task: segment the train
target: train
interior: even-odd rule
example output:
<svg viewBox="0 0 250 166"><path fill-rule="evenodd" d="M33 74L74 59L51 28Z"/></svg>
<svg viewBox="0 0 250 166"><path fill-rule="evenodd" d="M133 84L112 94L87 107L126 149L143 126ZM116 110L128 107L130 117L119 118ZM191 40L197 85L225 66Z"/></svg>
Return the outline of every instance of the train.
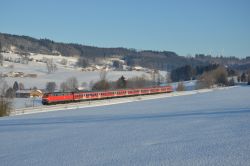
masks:
<svg viewBox="0 0 250 166"><path fill-rule="evenodd" d="M93 91L73 92L60 92L44 93L42 97L42 104L45 105L58 104L74 102L83 101L96 100L101 99L105 99L123 97L135 96L144 95L154 94L163 93L169 93L173 91L173 88L170 86L160 86L156 87L141 88L131 89L121 89L117 90L99 91Z"/></svg>

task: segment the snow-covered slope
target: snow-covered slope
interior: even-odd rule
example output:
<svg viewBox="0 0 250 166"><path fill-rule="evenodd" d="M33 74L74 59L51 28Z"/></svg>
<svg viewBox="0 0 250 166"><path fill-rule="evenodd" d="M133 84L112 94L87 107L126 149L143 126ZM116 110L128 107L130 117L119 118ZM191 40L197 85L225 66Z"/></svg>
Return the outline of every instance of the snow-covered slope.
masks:
<svg viewBox="0 0 250 166"><path fill-rule="evenodd" d="M126 165L198 165L250 165L250 104L249 100L250 96L250 87L238 87L225 90L221 90L193 95L142 101L115 105L45 113L1 118L0 121L0 155L1 165L17 165L21 166L32 165Z"/></svg>
<svg viewBox="0 0 250 166"><path fill-rule="evenodd" d="M29 62L29 64L24 64L5 62L5 66L0 66L0 74L3 73L5 74L11 72L23 72L26 74L36 74L37 76L36 78L26 77L6 77L5 79L11 87L13 85L16 80L19 84L20 82L24 84L25 88L29 89L30 88L36 87L40 89L44 89L46 85L47 82L55 82L57 85L58 90L60 88L60 84L70 77L76 77L80 87L83 82L84 82L88 84L92 81L95 82L99 80L100 78L100 71L81 71L75 68L71 68L62 66L58 66L58 70L53 73L49 74L47 74L47 70L46 65L45 63L33 62ZM107 74L107 79L113 81L119 79L122 75L126 78L128 78L136 76L140 76L143 74L150 78L150 76L148 73L141 71L108 71ZM13 65L13 68L9 68L8 65Z"/></svg>

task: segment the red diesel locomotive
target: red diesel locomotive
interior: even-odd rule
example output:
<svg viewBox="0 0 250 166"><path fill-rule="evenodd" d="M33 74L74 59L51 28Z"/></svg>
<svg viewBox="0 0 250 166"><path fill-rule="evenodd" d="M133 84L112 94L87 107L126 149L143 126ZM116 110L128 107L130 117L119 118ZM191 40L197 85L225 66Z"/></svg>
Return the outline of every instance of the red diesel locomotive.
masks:
<svg viewBox="0 0 250 166"><path fill-rule="evenodd" d="M162 93L169 93L173 91L173 90L171 86L161 86L157 87L145 88L136 89L132 89L114 90L106 91L86 92L59 92L49 93L45 93L42 98L42 104L47 105L51 104L64 103L80 101L89 100L105 99L110 98L133 96L144 95Z"/></svg>

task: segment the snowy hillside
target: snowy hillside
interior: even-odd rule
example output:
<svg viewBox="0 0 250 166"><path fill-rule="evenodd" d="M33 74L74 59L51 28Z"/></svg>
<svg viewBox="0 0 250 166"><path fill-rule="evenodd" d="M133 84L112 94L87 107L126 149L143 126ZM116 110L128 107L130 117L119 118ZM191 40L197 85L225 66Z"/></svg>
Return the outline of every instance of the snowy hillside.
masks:
<svg viewBox="0 0 250 166"><path fill-rule="evenodd" d="M90 82L95 82L99 80L100 70L90 71L84 71L80 68L76 68L75 64L78 58L74 57L70 57L58 56L49 55L35 54L37 55L32 55L28 58L31 58L35 61L31 61L27 64L16 63L4 61L4 66L0 66L0 74L6 74L14 72L21 72L25 74L35 74L36 76L35 78L29 77L6 77L5 79L9 85L13 85L15 81L20 82L24 84L25 88L29 89L30 88L36 87L39 89L44 89L47 82L54 82L57 84L57 88L59 88L61 83L70 77L76 77L78 81L80 86L84 83L90 84ZM114 71L112 70L108 71L107 78L109 80L116 80L122 76L122 75L126 78L137 76L141 76L143 74L150 78L150 75L144 71ZM41 62L44 58L53 59L53 61L57 66L58 69L53 73L49 74L45 63ZM11 53L1 53L6 58L11 58L11 61L16 61L20 59L20 55ZM61 65L60 62L64 59L67 61L67 65ZM165 76L166 72L163 72L162 75ZM95 66L98 67L103 67L107 64L104 64L104 66ZM104 63L112 63L108 61Z"/></svg>
<svg viewBox="0 0 250 166"><path fill-rule="evenodd" d="M97 107L74 110L69 110L19 116L0 118L0 158L2 166L13 165L25 166L28 165L61 165L139 165L143 166L148 165L219 165L250 165L250 104L249 100L250 96L250 88L246 86L193 95L142 101L106 106Z"/></svg>

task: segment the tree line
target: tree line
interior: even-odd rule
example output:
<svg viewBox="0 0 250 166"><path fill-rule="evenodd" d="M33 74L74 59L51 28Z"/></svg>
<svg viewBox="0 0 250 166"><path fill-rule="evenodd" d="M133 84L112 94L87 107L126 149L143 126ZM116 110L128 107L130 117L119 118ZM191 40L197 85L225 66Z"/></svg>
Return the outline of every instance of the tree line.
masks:
<svg viewBox="0 0 250 166"><path fill-rule="evenodd" d="M196 79L204 73L214 70L220 67L222 65L216 64L208 64L210 65L202 66L195 66L195 67L188 65L183 66L178 68L171 71L171 80L174 82L185 81L192 80ZM226 68L228 75L231 76L236 75L237 73L236 71L232 69Z"/></svg>
<svg viewBox="0 0 250 166"><path fill-rule="evenodd" d="M12 46L15 46L17 53L23 54L27 54L33 53L54 55L73 56L82 57L83 61L79 62L79 66L85 66L91 61L95 62L97 58L101 59L110 58L114 56L119 57L124 60L128 66L135 66L137 65L153 69L164 70L169 71L185 65L195 66L200 65L207 65L213 63L230 66L234 69L249 69L250 57L240 59L236 57L224 57L220 56L214 57L210 55L198 54L194 56L180 56L175 53L176 52L168 51L138 50L119 47L117 48L104 48L91 46L87 46L73 43L63 43L55 42L51 40L47 39L37 39L30 37L26 36L22 36L0 33L0 51L10 51Z"/></svg>

